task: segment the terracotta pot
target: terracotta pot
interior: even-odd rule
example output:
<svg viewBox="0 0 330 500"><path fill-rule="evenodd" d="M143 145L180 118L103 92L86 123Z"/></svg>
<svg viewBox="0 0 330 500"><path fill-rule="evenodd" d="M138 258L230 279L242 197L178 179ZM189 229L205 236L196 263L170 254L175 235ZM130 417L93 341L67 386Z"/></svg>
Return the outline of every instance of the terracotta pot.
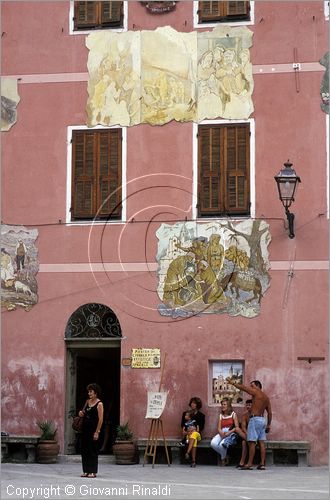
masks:
<svg viewBox="0 0 330 500"><path fill-rule="evenodd" d="M59 446L56 440L44 440L39 442L37 446L37 462L45 464L56 463L59 451Z"/></svg>
<svg viewBox="0 0 330 500"><path fill-rule="evenodd" d="M112 448L116 459L116 464L122 465L137 464L137 450L135 442L130 441L116 441Z"/></svg>

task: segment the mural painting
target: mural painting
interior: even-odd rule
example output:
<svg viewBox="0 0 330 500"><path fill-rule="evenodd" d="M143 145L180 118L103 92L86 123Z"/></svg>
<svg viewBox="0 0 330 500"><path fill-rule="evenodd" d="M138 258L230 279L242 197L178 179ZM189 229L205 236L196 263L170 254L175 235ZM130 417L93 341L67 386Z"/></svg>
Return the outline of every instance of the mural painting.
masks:
<svg viewBox="0 0 330 500"><path fill-rule="evenodd" d="M89 99L87 105L88 126L93 126L100 124L107 126L116 125L128 126L140 123L140 32L126 32L121 34L108 32L96 32L87 37L86 44L90 51L88 62L89 79L88 86Z"/></svg>
<svg viewBox="0 0 330 500"><path fill-rule="evenodd" d="M178 33L173 28L159 28L154 31L141 31L141 91L142 95L141 106L141 122L157 125L163 124L172 120L181 121L191 121L195 119L196 113L195 81L196 67L196 49L197 37L196 33Z"/></svg>
<svg viewBox="0 0 330 500"><path fill-rule="evenodd" d="M320 64L324 66L326 68L325 71L321 84L321 86L320 90L322 102L321 103L321 108L325 113L329 114L329 51L319 60Z"/></svg>
<svg viewBox="0 0 330 500"><path fill-rule="evenodd" d="M232 404L239 404L243 402L243 392L227 382L227 377L229 377L238 383L243 384L243 362L239 361L214 361L211 366L212 372L212 404L220 404L222 399L226 397L230 398Z"/></svg>
<svg viewBox="0 0 330 500"><path fill-rule="evenodd" d="M161 125L173 120L184 122L189 121L200 121L207 118L247 119L254 110L252 100L253 82L249 48L252 44L252 32L245 27L233 28L221 26L210 32L201 32L180 33L170 27L164 27L151 31L116 33L100 32L89 34L86 43L89 50L88 63L89 75L87 113L87 125L91 127L99 124L107 126L117 125L129 126L141 123L148 123L152 125Z"/></svg>
<svg viewBox="0 0 330 500"><path fill-rule="evenodd" d="M14 226L2 225L1 230L1 286L2 290L1 301L1 305L8 310L15 310L18 305L29 311L38 300L36 275L39 269L38 252L35 244L38 234L37 230L29 230L21 226Z"/></svg>
<svg viewBox="0 0 330 500"><path fill-rule="evenodd" d="M16 107L20 100L20 96L18 94L17 83L17 79L9 78L1 78L1 132L8 131L16 123L17 117L17 112Z"/></svg>
<svg viewBox="0 0 330 500"><path fill-rule="evenodd" d="M230 119L247 119L254 110L251 96L253 91L252 65L250 61L249 48L252 44L252 32L245 27L239 29L221 26L210 32L198 33L198 115L197 120L210 119L220 117Z"/></svg>
<svg viewBox="0 0 330 500"><path fill-rule="evenodd" d="M209 223L198 223L188 222L171 225L163 224L156 233L159 241L157 258L158 266L158 295L162 301L158 308L160 314L174 318L200 314L227 313L232 316L254 317L259 315L262 297L270 285L268 248L271 238L268 224L261 220L248 220L237 223L226 221L213 221Z"/></svg>

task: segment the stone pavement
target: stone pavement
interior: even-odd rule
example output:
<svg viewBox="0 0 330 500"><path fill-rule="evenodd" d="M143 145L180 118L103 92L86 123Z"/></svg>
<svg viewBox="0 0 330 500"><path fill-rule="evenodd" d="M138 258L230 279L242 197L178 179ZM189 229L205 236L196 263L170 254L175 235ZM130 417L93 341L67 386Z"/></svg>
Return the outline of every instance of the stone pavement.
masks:
<svg viewBox="0 0 330 500"><path fill-rule="evenodd" d="M217 499L221 500L244 499L265 499L278 500L303 499L322 500L329 497L328 467L271 466L265 471L240 471L233 467L198 466L194 469L186 465L169 466L162 464L155 464L154 470L148 463L144 467L140 464L124 466L101 462L97 479L80 478L81 464L77 462L50 464L52 465L30 464L16 464L6 463L1 465L1 499L48 499L55 500L86 499L90 500L105 499L169 499Z"/></svg>

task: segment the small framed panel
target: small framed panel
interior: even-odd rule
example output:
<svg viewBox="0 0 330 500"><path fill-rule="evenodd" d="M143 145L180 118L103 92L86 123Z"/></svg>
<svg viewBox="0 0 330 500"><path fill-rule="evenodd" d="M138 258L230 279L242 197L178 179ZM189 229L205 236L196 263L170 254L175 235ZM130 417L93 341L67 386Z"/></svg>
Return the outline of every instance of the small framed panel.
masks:
<svg viewBox="0 0 330 500"><path fill-rule="evenodd" d="M209 360L209 405L219 405L224 396L230 398L233 405L239 405L243 403L243 392L233 386L226 381L227 377L234 379L237 383L242 383L244 371L244 360Z"/></svg>

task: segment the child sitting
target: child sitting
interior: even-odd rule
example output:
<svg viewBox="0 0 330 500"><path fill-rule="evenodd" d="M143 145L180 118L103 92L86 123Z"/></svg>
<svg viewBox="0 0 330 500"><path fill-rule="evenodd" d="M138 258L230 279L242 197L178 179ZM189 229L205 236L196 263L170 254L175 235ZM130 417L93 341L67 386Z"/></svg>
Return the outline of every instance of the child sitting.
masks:
<svg viewBox="0 0 330 500"><path fill-rule="evenodd" d="M185 418L185 422L183 427L182 430L182 439L180 443L180 446L184 446L188 444L188 428L193 425L195 425L196 427L196 422L193 418L192 420L192 413L190 410L186 410L184 418ZM197 425L197 429L198 431L198 427Z"/></svg>
<svg viewBox="0 0 330 500"><path fill-rule="evenodd" d="M201 440L201 436L197 429L196 425L192 425L188 427L188 435L187 433L188 441L188 447L187 451L185 455L186 460L189 460L191 453L191 467L196 467L196 461L197 443Z"/></svg>

